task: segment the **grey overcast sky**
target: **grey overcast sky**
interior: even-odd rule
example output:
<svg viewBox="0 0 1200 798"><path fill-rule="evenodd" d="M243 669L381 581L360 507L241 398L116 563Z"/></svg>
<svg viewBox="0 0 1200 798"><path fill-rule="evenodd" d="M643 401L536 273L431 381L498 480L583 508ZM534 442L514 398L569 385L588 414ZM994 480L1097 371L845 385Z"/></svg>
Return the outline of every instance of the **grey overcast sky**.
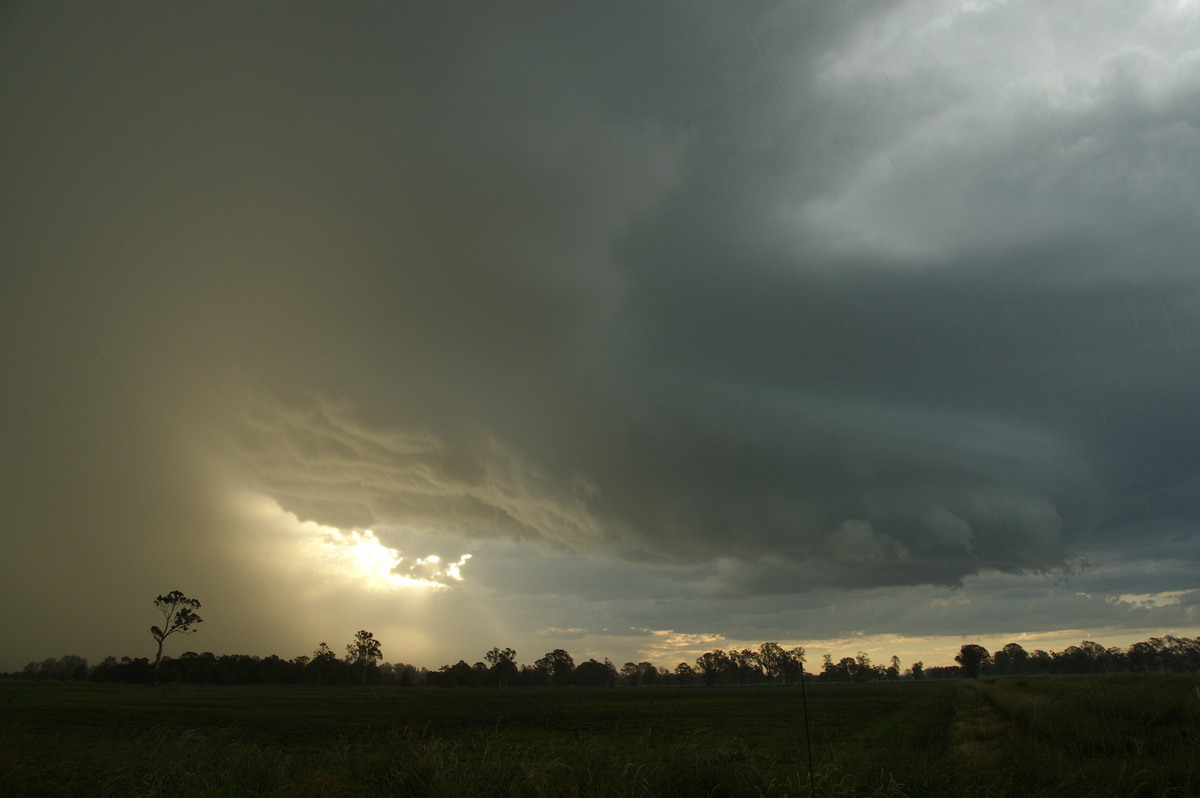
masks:
<svg viewBox="0 0 1200 798"><path fill-rule="evenodd" d="M387 659L433 668L509 645L528 663L550 650L671 666L705 651L774 640L835 654L947 664L963 642L1058 649L1089 638L1112 646L1200 627L1200 1L869 0L766 2L53 2L7 2L0 12L0 397L0 670L50 656L153 656L154 596L176 588L203 601L201 631L167 649L296 656L373 630Z"/></svg>

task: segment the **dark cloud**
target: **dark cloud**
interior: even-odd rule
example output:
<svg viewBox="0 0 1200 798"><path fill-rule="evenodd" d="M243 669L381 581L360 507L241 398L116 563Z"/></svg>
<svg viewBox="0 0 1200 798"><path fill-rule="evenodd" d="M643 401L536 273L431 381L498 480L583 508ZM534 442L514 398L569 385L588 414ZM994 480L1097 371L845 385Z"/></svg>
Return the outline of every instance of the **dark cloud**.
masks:
<svg viewBox="0 0 1200 798"><path fill-rule="evenodd" d="M990 579L1070 573L1136 541L1146 572L1105 565L1115 599L1062 607L1061 623L1132 624L1138 612L1192 622L1190 604L1134 599L1185 590L1189 572L1154 567L1194 547L1200 287L1191 258L1198 244L1196 9L1191 5L1091 8L952 3L638 4L528 9L516 4L223 4L99 14L79 4L10 6L0 33L0 110L9 122L0 145L4 324L2 599L5 649L42 657L55 640L128 641L65 619L80 594L103 595L109 618L134 615L147 596L186 583L245 607L271 582L279 589L223 640L249 645L254 625L295 590L306 609L274 633L289 645L318 634L355 600L355 556L444 585L430 619L502 605L438 644L412 612L403 632L431 654L488 634L578 629L581 640L651 629L664 650L802 625L774 604L825 608L841 590L864 596L840 633L830 610L823 637L880 626L883 587L920 604L950 585L999 592ZM964 610L945 624L995 626L1011 602L998 615ZM382 623L391 599L382 591L361 610ZM932 633L914 609L910 629ZM556 596L553 618L536 608Z"/></svg>

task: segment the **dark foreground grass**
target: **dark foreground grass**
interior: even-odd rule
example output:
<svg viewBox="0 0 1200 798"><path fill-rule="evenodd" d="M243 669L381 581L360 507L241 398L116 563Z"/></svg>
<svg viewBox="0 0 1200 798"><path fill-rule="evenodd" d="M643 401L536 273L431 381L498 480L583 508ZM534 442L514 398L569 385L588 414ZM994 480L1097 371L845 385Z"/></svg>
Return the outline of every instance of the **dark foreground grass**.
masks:
<svg viewBox="0 0 1200 798"><path fill-rule="evenodd" d="M162 686L151 687L0 682L0 795L210 795L809 796L810 783L799 689L460 690ZM815 794L823 796L1200 795L1200 677L1142 676L851 685L809 685Z"/></svg>

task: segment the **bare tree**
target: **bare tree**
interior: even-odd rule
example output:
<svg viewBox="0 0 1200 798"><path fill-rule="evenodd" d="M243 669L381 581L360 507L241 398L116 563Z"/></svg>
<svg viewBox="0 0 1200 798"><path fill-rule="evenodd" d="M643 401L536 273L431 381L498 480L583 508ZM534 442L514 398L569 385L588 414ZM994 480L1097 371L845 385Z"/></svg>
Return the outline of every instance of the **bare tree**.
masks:
<svg viewBox="0 0 1200 798"><path fill-rule="evenodd" d="M195 611L202 606L199 600L189 598L176 589L165 595L159 595L154 602L157 608L162 612L164 619L162 627L155 625L151 627L151 633L158 645L153 668L154 684L158 683L159 668L165 639L176 632L187 633L194 631L191 627L203 620Z"/></svg>

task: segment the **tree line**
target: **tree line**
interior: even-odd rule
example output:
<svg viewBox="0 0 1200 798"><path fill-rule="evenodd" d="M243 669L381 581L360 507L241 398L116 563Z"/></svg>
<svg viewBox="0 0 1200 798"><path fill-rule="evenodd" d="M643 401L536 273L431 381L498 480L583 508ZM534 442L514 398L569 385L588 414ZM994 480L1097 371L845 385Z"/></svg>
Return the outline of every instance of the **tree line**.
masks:
<svg viewBox="0 0 1200 798"><path fill-rule="evenodd" d="M756 648L713 650L669 670L647 662L627 662L618 669L608 658L577 663L565 649L555 649L531 663L519 664L515 649L494 647L472 665L463 660L432 671L404 663L383 662L381 644L370 631L359 630L348 645L343 659L323 641L310 654L291 658L187 652L175 658L163 654L165 640L174 634L190 634L201 621L200 602L176 590L154 599L164 622L149 629L157 645L155 658L109 657L91 668L83 657L71 655L28 663L22 671L4 676L34 679L145 683L371 685L450 687L584 687L791 684L805 677L805 648L785 648L775 642L764 642ZM1169 636L1137 642L1123 649L1086 641L1059 652L1027 651L1018 643L1009 643L993 653L978 644L963 644L953 666L926 667L919 660L903 671L896 655L885 665L875 665L864 651L835 661L826 653L821 669L809 677L821 682L852 682L959 677L1127 672L1200 672L1200 639Z"/></svg>
<svg viewBox="0 0 1200 798"><path fill-rule="evenodd" d="M188 651L176 657L162 656L158 671L158 681L212 684L280 684L460 687L608 687L794 684L799 680L804 650L790 649L786 660L775 659L777 644L765 643L754 649L713 650L669 669L646 662L627 662L618 668L610 659L577 661L566 651L558 648L530 663L519 664L513 648L493 648L472 664L463 660L432 670L408 664L381 661L380 641L361 629L342 656L323 642L311 654L290 658ZM1058 652L1026 651L1019 643L1009 643L994 653L973 643L963 646L953 666L925 667L920 661L901 671L895 657L886 665L875 665L864 652L835 661L827 654L819 671L806 671L806 678L831 683L989 676L1131 672L1149 673L1200 672L1200 638L1154 637L1123 648L1108 648L1088 640ZM34 679L146 683L155 682L154 662L151 658L109 657L94 666L77 654L28 663L23 670L6 676Z"/></svg>

